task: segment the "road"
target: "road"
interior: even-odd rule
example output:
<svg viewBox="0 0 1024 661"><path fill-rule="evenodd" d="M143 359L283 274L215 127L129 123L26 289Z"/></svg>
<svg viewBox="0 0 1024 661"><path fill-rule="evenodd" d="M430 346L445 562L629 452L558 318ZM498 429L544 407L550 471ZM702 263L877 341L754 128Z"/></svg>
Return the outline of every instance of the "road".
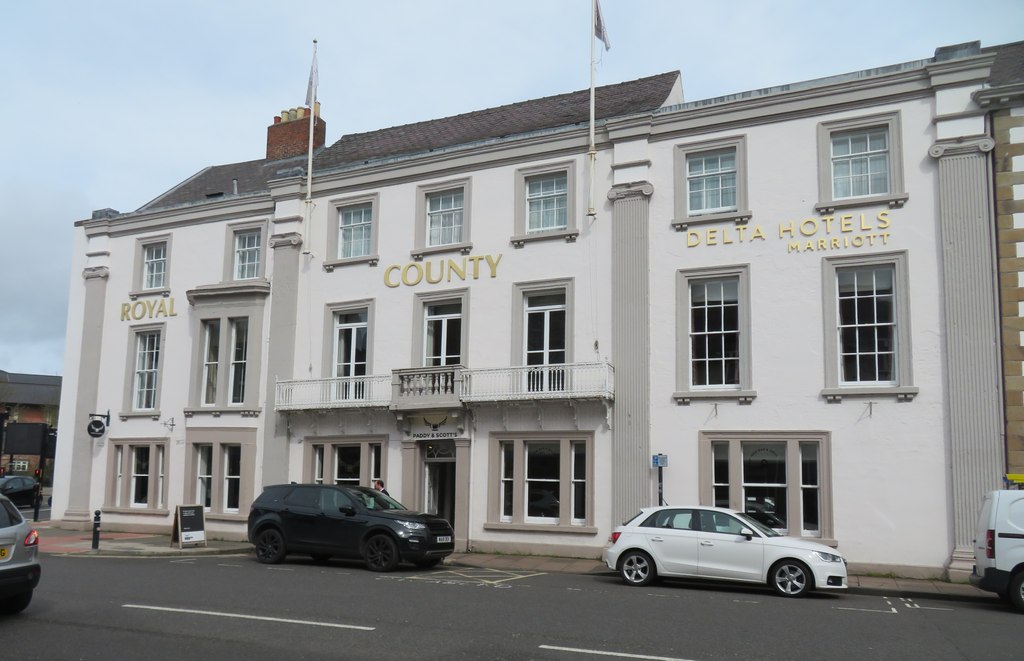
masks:
<svg viewBox="0 0 1024 661"><path fill-rule="evenodd" d="M646 588L627 587L614 576L530 573L447 567L424 571L411 568L384 575L339 562L318 565L297 557L279 566L264 566L247 556L210 556L199 558L119 558L88 556L45 556L42 582L31 605L22 615L0 620L2 656L14 659L456 659L683 659L702 661L720 659L940 660L1018 658L1024 638L1022 616L994 601L909 600L882 596L814 594L801 600L786 600L762 589L666 583Z"/></svg>

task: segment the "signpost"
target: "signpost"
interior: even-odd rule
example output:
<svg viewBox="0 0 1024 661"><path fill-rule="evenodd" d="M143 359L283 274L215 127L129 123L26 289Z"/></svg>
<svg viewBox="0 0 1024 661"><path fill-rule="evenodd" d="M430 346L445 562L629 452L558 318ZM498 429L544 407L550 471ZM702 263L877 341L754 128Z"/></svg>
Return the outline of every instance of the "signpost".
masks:
<svg viewBox="0 0 1024 661"><path fill-rule="evenodd" d="M658 468L658 489L659 505L663 505L665 504L663 496L663 469L668 466L668 455L662 454L658 454L652 455L652 468Z"/></svg>
<svg viewBox="0 0 1024 661"><path fill-rule="evenodd" d="M181 549L187 546L206 546L204 511L203 505L180 505L176 507L171 542L172 547L176 542Z"/></svg>

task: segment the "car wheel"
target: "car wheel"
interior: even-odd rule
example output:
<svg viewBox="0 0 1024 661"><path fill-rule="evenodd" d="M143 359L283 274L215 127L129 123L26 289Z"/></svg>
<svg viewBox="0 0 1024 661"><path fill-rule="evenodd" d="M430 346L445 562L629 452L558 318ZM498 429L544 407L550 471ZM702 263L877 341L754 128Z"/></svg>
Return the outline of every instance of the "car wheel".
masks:
<svg viewBox="0 0 1024 661"><path fill-rule="evenodd" d="M372 537L365 543L364 558L367 566L371 571L386 572L391 571L397 566L399 559L397 545L388 535L379 534Z"/></svg>
<svg viewBox="0 0 1024 661"><path fill-rule="evenodd" d="M283 561L286 554L286 550L283 536L279 530L275 528L266 528L259 533L256 540L256 557L259 562L267 564L277 564Z"/></svg>
<svg viewBox="0 0 1024 661"><path fill-rule="evenodd" d="M1020 611L1024 611L1024 571L1020 571L1010 580L1009 597L1010 602Z"/></svg>
<svg viewBox="0 0 1024 661"><path fill-rule="evenodd" d="M31 590L8 598L0 602L0 614L5 615L13 615L21 612L27 608L31 601L33 593Z"/></svg>
<svg viewBox="0 0 1024 661"><path fill-rule="evenodd" d="M626 553L620 562L620 575L627 584L635 586L644 586L650 584L656 577L656 571L654 563L651 557L645 552L633 550Z"/></svg>
<svg viewBox="0 0 1024 661"><path fill-rule="evenodd" d="M769 572L769 585L779 594L786 597L800 597L806 594L813 586L813 578L811 572L805 564L795 560L780 560L773 565Z"/></svg>
<svg viewBox="0 0 1024 661"><path fill-rule="evenodd" d="M431 558L417 561L414 563L417 568L423 569L427 569L432 568L438 565L442 560L438 558Z"/></svg>

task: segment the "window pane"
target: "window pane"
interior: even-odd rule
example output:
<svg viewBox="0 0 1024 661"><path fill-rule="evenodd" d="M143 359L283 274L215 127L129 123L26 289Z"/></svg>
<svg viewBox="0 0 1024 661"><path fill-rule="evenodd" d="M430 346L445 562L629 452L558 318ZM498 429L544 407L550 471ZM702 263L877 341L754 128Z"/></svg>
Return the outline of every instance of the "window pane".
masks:
<svg viewBox="0 0 1024 661"><path fill-rule="evenodd" d="M560 509L560 442L529 442L525 444L527 456L526 462L527 517L558 518Z"/></svg>
<svg viewBox="0 0 1024 661"><path fill-rule="evenodd" d="M341 484L358 485L360 482L360 467L361 447L357 445L351 446L337 446L335 454L336 467L335 484Z"/></svg>

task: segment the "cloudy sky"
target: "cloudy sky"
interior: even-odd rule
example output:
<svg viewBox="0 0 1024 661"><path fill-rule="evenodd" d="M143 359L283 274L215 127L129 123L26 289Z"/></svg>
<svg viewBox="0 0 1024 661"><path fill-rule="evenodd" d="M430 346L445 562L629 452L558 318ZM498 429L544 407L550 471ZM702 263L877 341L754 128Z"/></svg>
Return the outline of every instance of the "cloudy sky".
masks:
<svg viewBox="0 0 1024 661"><path fill-rule="evenodd" d="M205 166L263 158L267 126L279 111L303 104L314 38L319 39L319 97L328 127L328 145L346 133L367 131L587 88L589 84L590 0L306 0L299 2L258 0L39 0L4 3L0 27L0 254L0 371L62 375L68 286L72 240L74 222L89 217L94 209L134 210ZM601 0L611 50L601 55L596 82L604 85L679 69L688 101L930 57L937 46L976 40L987 46L1024 40L1024 3L1019 0L733 0L729 2L678 0Z"/></svg>

